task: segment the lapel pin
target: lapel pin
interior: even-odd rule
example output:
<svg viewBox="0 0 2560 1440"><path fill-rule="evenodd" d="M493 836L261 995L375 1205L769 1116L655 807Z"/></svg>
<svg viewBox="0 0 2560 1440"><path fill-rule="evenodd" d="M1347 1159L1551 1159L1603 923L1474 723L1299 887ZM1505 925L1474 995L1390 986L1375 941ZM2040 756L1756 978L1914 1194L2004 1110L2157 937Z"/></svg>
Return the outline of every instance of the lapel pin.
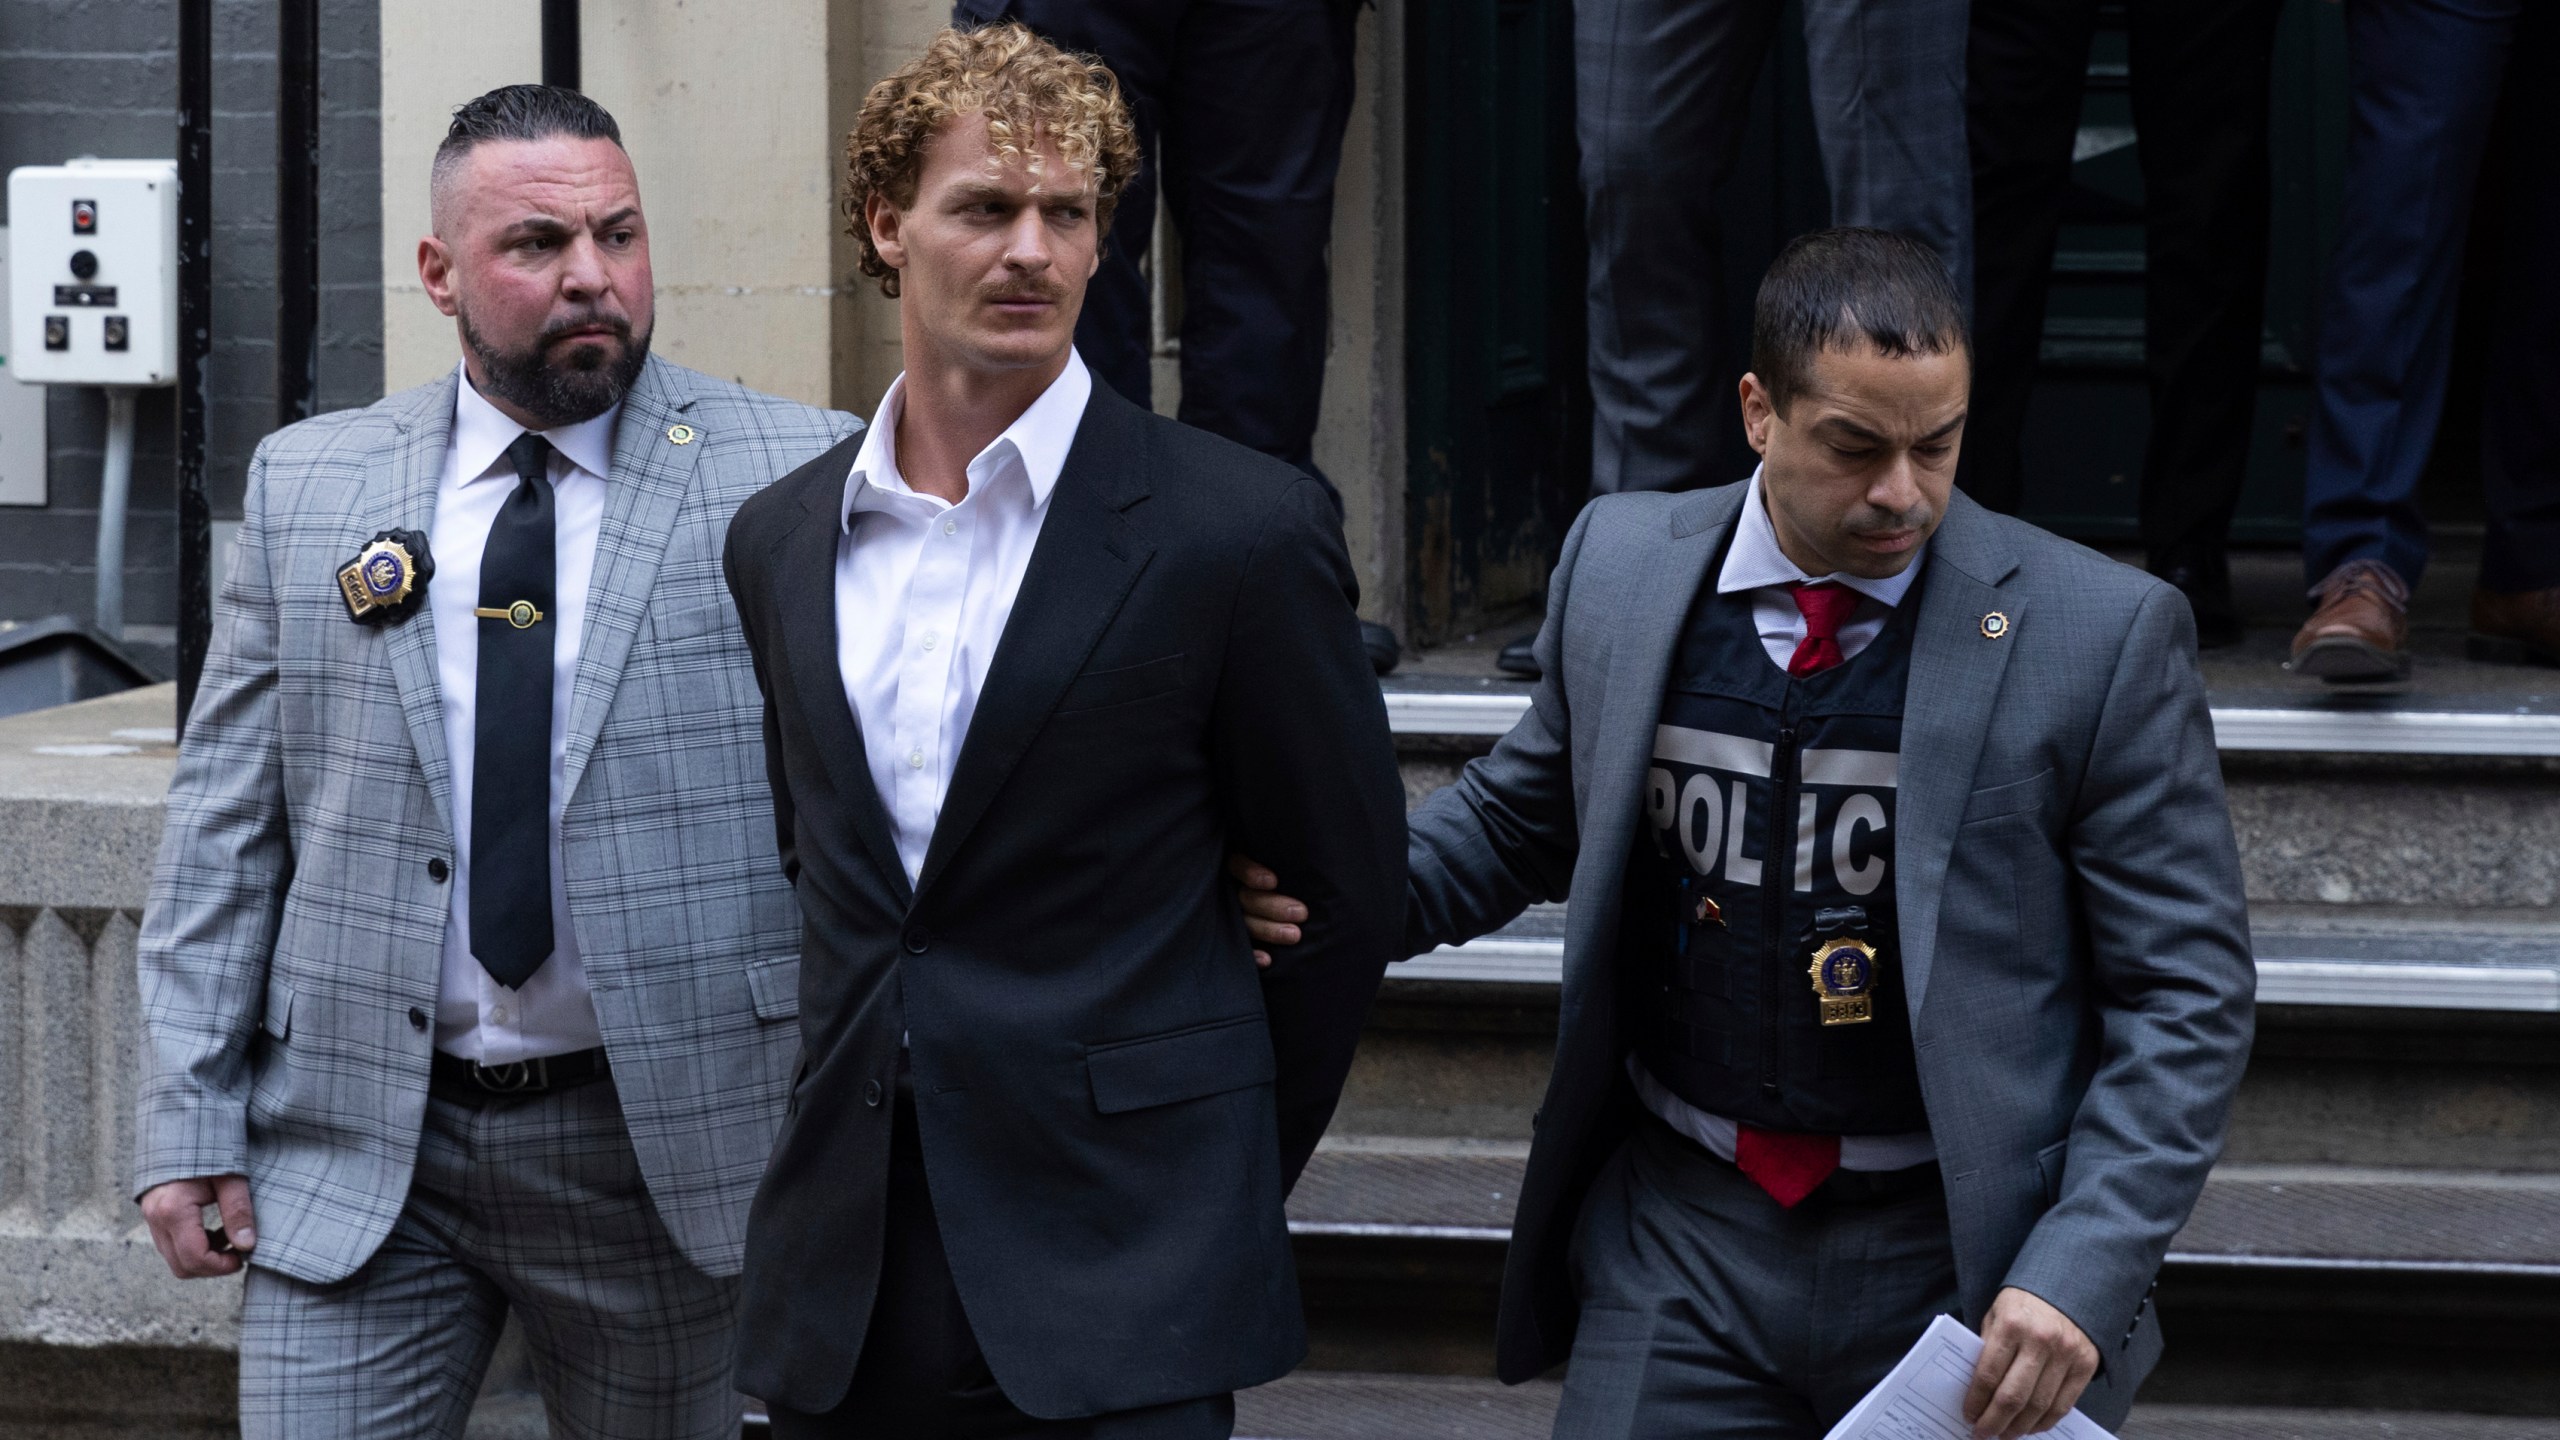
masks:
<svg viewBox="0 0 2560 1440"><path fill-rule="evenodd" d="M679 423L670 426L666 432L669 440L675 445L682 446L692 443L700 432L686 424Z"/></svg>
<svg viewBox="0 0 2560 1440"><path fill-rule="evenodd" d="M412 608L435 571L424 533L412 530L386 530L376 535L359 553L336 572L339 590L353 620L374 625L397 617Z"/></svg>
<svg viewBox="0 0 2560 1440"><path fill-rule="evenodd" d="M1980 633L1984 638L1997 640L2003 638L2009 633L2011 626L2009 618L2002 612L1995 611L1984 614L1979 625Z"/></svg>

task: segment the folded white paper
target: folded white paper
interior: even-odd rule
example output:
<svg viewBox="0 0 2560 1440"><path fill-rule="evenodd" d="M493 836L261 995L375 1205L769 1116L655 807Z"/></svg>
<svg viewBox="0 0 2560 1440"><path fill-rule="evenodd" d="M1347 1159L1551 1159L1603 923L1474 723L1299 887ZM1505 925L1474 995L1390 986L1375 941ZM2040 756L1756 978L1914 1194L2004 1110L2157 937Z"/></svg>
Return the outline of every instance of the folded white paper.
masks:
<svg viewBox="0 0 2560 1440"><path fill-rule="evenodd" d="M1962 1408L1984 1343L1959 1321L1940 1315L1894 1369L1831 1430L1825 1440L1971 1440L1972 1432ZM2110 1433L2075 1410L2046 1434L2063 1440L2114 1440Z"/></svg>

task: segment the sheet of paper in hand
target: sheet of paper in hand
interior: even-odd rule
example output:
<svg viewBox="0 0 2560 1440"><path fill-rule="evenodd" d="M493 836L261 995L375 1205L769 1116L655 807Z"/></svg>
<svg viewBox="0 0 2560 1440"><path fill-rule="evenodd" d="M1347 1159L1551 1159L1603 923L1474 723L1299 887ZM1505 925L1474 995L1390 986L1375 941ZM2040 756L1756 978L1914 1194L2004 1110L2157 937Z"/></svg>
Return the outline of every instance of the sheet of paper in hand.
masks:
<svg viewBox="0 0 2560 1440"><path fill-rule="evenodd" d="M1960 1322L1941 1315L1892 1371L1831 1430L1825 1440L1971 1440L1972 1431L1963 1414L1963 1404L1984 1342ZM2046 1434L2062 1440L2114 1440L2112 1434L2074 1410Z"/></svg>

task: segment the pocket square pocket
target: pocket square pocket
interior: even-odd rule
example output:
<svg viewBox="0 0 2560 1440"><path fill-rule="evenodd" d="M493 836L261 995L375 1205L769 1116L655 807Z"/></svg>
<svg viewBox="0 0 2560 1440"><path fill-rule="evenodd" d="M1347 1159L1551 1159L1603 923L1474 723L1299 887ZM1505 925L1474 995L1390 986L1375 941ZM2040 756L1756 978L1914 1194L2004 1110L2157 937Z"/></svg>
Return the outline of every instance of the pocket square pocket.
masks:
<svg viewBox="0 0 2560 1440"><path fill-rule="evenodd" d="M1077 676L1064 691L1056 713L1096 710L1152 698L1177 690L1182 685L1184 656L1176 654L1134 665L1085 672Z"/></svg>
<svg viewBox="0 0 2560 1440"><path fill-rule="evenodd" d="M704 600L665 608L652 608L649 615L649 627L652 638L661 642L680 640L718 631L730 625L728 607L718 598Z"/></svg>
<svg viewBox="0 0 2560 1440"><path fill-rule="evenodd" d="M2043 808L2054 788L2054 772L2047 769L2025 779L1975 790L1970 795L1960 823L1970 824L2015 814L2032 814Z"/></svg>

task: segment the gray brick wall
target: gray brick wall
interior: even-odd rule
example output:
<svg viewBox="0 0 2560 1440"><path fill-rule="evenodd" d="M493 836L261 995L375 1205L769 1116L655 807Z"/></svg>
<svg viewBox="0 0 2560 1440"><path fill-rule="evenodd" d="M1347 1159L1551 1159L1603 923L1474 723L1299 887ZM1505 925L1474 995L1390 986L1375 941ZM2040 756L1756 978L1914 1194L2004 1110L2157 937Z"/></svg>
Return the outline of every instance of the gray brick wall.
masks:
<svg viewBox="0 0 2560 1440"><path fill-rule="evenodd" d="M275 14L265 0L217 0L214 9L214 336L209 382L208 484L216 520L238 517L247 457L273 425ZM176 7L172 0L0 0L0 171L88 154L111 158L169 157L176 153ZM321 319L318 402L323 410L363 405L382 394L378 0L322 0ZM48 501L43 508L0 507L0 620L89 613L106 406L98 391L55 388L48 401ZM126 554L129 637L147 656L165 657L173 640L175 612L175 391L157 390L142 398Z"/></svg>

